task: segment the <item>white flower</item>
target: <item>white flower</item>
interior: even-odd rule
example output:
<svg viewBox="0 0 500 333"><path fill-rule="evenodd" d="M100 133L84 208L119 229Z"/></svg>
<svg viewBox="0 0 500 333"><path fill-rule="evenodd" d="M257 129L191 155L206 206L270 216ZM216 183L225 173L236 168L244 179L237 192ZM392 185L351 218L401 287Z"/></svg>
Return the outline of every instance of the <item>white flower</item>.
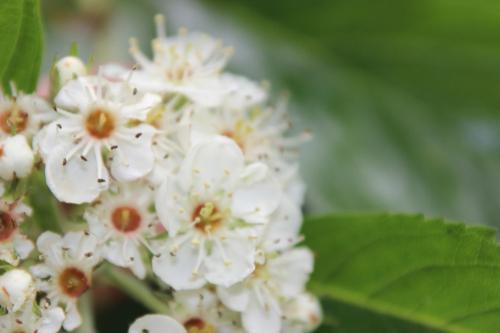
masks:
<svg viewBox="0 0 500 333"><path fill-rule="evenodd" d="M239 318L239 314L228 309L219 301L214 291L208 288L203 288L198 290L175 292L174 299L171 303L172 316L184 326L189 333L193 332L202 333L242 333L243 331Z"/></svg>
<svg viewBox="0 0 500 333"><path fill-rule="evenodd" d="M62 323L64 319L64 313L62 309L58 307L48 308L41 308L38 314L34 309L37 305L29 303L20 311L8 314L0 317L0 332L12 333L21 332L32 333L30 332L43 333L56 333L60 331Z"/></svg>
<svg viewBox="0 0 500 333"><path fill-rule="evenodd" d="M20 225L26 216L31 214L31 209L20 201L7 201L3 199L0 199L0 259L12 265L16 265L19 263L19 259L26 259L34 247L32 242L26 236L22 234L19 228Z"/></svg>
<svg viewBox="0 0 500 333"><path fill-rule="evenodd" d="M267 167L260 163L246 165L241 151L233 141L223 137L216 137L211 140L197 144L188 153L177 175L166 180L158 190L156 196L156 209L161 221L169 233L169 238L162 245L158 255L153 260L153 270L162 280L176 289L194 289L203 286L207 281L214 284L228 286L242 280L254 270L255 242L280 200L280 191L274 181L268 177Z"/></svg>
<svg viewBox="0 0 500 333"><path fill-rule="evenodd" d="M9 310L9 312L15 312L19 310L31 296L33 296L35 291L32 276L24 270L20 269L12 269L0 276L0 305Z"/></svg>
<svg viewBox="0 0 500 333"><path fill-rule="evenodd" d="M181 325L173 319L165 315L145 315L134 322L130 327L128 333L187 333L183 326Z"/></svg>
<svg viewBox="0 0 500 333"><path fill-rule="evenodd" d="M282 328L282 320L283 310L281 305L283 300L288 300L302 293L313 267L313 257L311 252L304 248L295 248L287 251L274 257L270 256L257 266L252 275L244 281L228 288L218 287L217 292L221 300L228 308L242 313L242 323L247 333L279 333Z"/></svg>
<svg viewBox="0 0 500 333"><path fill-rule="evenodd" d="M301 144L308 140L310 135L307 131L297 136L288 137L286 134L292 125L287 117L285 100L281 100L276 107L260 105L246 105L242 102L239 106L234 103L211 109L197 108L193 109L191 139L193 144L217 135L222 135L233 139L239 146L243 152L247 162L254 162L259 161L268 165L290 197L300 205L302 204L304 188L303 183L298 172L298 155Z"/></svg>
<svg viewBox="0 0 500 333"><path fill-rule="evenodd" d="M150 121L157 130L153 140L153 150L155 157L155 165L152 172L148 175L148 179L152 184L156 186L160 185L167 176L177 172L186 153L189 149L191 144L190 135L191 124L190 120L191 116L192 105L180 96L174 96L159 108L157 108L149 114Z"/></svg>
<svg viewBox="0 0 500 333"><path fill-rule="evenodd" d="M320 304L317 298L308 293L303 293L296 296L284 305L284 309L283 313L285 319L283 328L281 332L284 333L301 333L314 331L319 325L322 319L322 313Z"/></svg>
<svg viewBox="0 0 500 333"><path fill-rule="evenodd" d="M145 278L146 272L140 250L142 244L147 246L149 237L157 235L160 226L156 216L150 209L154 202L152 190L142 182L119 185L116 193L108 192L102 195L96 204L88 209L85 214L85 218L89 224L90 232L97 237L102 246L102 255L109 261L117 266L130 268L140 279Z"/></svg>
<svg viewBox="0 0 500 333"><path fill-rule="evenodd" d="M252 81L244 77L228 73L223 73L220 77L222 84L227 90L227 94L223 99L219 106L230 109L244 109L264 103L268 97L268 92L263 85L259 85Z"/></svg>
<svg viewBox="0 0 500 333"><path fill-rule="evenodd" d="M232 52L232 48L224 48L220 41L201 33L189 33L182 31L176 36L167 37L165 33L164 17L160 15L156 16L157 38L152 41L154 59L150 60L139 50L136 39L131 39L130 52L135 60L142 68L133 74L131 82L141 89L148 91L165 94L176 93L185 96L197 104L208 106L214 106L220 104L224 97L228 92L228 88L225 83L220 80L219 74L225 66Z"/></svg>
<svg viewBox="0 0 500 333"><path fill-rule="evenodd" d="M13 91L15 97L7 97L0 92L0 139L17 134L21 134L30 139L39 129L43 123L51 120L54 112L48 104L42 99L34 95L26 95Z"/></svg>
<svg viewBox="0 0 500 333"><path fill-rule="evenodd" d="M4 140L0 140L0 177L8 181L17 178L23 178L28 176L33 168L34 158L33 152L27 142L26 137L20 135L8 136Z"/></svg>
<svg viewBox="0 0 500 333"><path fill-rule="evenodd" d="M267 253L288 249L299 243L302 239L299 235L300 229L302 225L303 219L302 213L299 207L289 196L285 195L281 197L282 198L278 207L271 217L270 222L267 224L266 229L259 242L262 250Z"/></svg>
<svg viewBox="0 0 500 333"><path fill-rule="evenodd" d="M132 181L144 176L153 168L154 158L151 146L154 128L145 124L135 124L146 119L148 112L161 101L159 96L150 94L140 95L125 82L110 82L100 77L81 77L67 83L61 90L56 98L56 104L68 110L58 109L59 117L43 129L36 141L46 163L45 171L48 186L60 201L72 203L90 202L96 199L100 192L108 188L109 178L103 155L104 151L109 151L110 169L112 176L119 181Z"/></svg>
<svg viewBox="0 0 500 333"><path fill-rule="evenodd" d="M79 232L69 232L62 237L51 232L45 232L37 239L37 246L43 257L43 263L31 267L32 272L37 279L36 283L37 289L45 292L49 303L55 305L61 305L67 314L63 324L64 329L70 331L80 326L82 320L77 307L77 299L91 286L93 269L100 259L96 249L97 245L97 240L94 236L87 233Z"/></svg>
<svg viewBox="0 0 500 333"><path fill-rule="evenodd" d="M87 75L87 70L86 66L80 58L73 56L66 56L57 61L54 65L53 71L53 75L51 84L56 84L59 88L68 82L78 77Z"/></svg>

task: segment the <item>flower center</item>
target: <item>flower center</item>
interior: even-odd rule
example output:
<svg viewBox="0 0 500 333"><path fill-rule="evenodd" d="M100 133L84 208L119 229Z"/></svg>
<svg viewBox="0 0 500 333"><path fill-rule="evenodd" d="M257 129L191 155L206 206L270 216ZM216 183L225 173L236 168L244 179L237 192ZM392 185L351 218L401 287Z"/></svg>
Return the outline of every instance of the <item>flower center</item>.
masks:
<svg viewBox="0 0 500 333"><path fill-rule="evenodd" d="M96 109L88 114L85 122L85 126L88 133L98 139L102 139L110 137L115 128L115 122L113 117L111 113L105 110L100 109Z"/></svg>
<svg viewBox="0 0 500 333"><path fill-rule="evenodd" d="M69 267L62 272L59 277L59 283L60 287L64 293L68 296L73 298L77 298L83 294L90 286L86 274L79 269L74 267Z"/></svg>
<svg viewBox="0 0 500 333"><path fill-rule="evenodd" d="M27 128L29 115L23 111L16 106L0 114L0 127L5 133L10 134L14 134L22 132Z"/></svg>
<svg viewBox="0 0 500 333"><path fill-rule="evenodd" d="M184 326L186 329L188 333L215 333L215 327L207 323L202 319L197 317L193 317L184 322Z"/></svg>
<svg viewBox="0 0 500 333"><path fill-rule="evenodd" d="M11 215L7 212L3 211L0 211L0 241L4 241L10 239L11 236L16 229L16 224L14 220Z"/></svg>
<svg viewBox="0 0 500 333"><path fill-rule="evenodd" d="M136 208L126 206L122 206L114 209L112 213L111 219L114 227L119 231L125 233L132 232L138 229L141 223L141 216Z"/></svg>
<svg viewBox="0 0 500 333"><path fill-rule="evenodd" d="M205 202L207 203L198 204L195 208L192 213L192 221L195 222L195 228L204 232L212 231L220 226L223 218L215 204L211 202Z"/></svg>

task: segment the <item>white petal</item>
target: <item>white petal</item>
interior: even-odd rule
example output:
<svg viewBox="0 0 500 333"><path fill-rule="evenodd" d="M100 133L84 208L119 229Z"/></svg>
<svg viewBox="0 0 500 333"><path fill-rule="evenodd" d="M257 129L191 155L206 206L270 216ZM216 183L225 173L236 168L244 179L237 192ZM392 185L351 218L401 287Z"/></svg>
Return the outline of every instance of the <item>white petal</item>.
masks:
<svg viewBox="0 0 500 333"><path fill-rule="evenodd" d="M228 108L243 109L264 102L267 97L267 91L258 84L242 76L227 73L225 73L220 76L221 83L228 92L227 95L224 99L224 106Z"/></svg>
<svg viewBox="0 0 500 333"><path fill-rule="evenodd" d="M144 124L128 129L127 135L131 138L128 140L115 139L118 147L113 154L113 160L111 164L111 173L118 181L132 181L144 176L151 171L154 165L154 156L152 148L152 139L155 131L153 127Z"/></svg>
<svg viewBox="0 0 500 333"><path fill-rule="evenodd" d="M120 109L124 116L128 118L140 120L146 120L148 113L156 106L161 102L161 97L158 95L149 93L145 93L142 97L137 103L133 104L129 104Z"/></svg>
<svg viewBox="0 0 500 333"><path fill-rule="evenodd" d="M264 332L269 333L279 333L281 329L281 313L279 310L279 306L275 299L267 296L267 294L261 294L262 299L259 301L256 296L251 297L247 309L242 314L242 323L247 333L260 333Z"/></svg>
<svg viewBox="0 0 500 333"><path fill-rule="evenodd" d="M147 315L138 319L131 325L129 329L129 333L142 333L146 332L151 333L186 333L185 328L176 321L168 316L162 315Z"/></svg>
<svg viewBox="0 0 500 333"><path fill-rule="evenodd" d="M205 259L206 271L206 279L210 282L217 285L228 287L242 280L251 274L255 268L254 263L255 250L251 240L243 238L238 239L228 238L221 242L222 249L218 246L213 246L212 253Z"/></svg>
<svg viewBox="0 0 500 333"><path fill-rule="evenodd" d="M30 239L23 235L20 234L15 237L13 241L16 252L21 259L24 259L28 257L31 252L34 248L34 244L33 243Z"/></svg>
<svg viewBox="0 0 500 333"><path fill-rule="evenodd" d="M17 135L10 137L8 137L0 143L0 149L2 150L2 154L0 154L0 177L6 180L11 180L15 177L22 178L28 176L32 169L34 161L34 155L24 136L22 135Z"/></svg>
<svg viewBox="0 0 500 333"><path fill-rule="evenodd" d="M69 304L67 310L66 316L64 321L63 324L63 328L67 331L71 331L75 329L81 325L82 323L82 319L76 304Z"/></svg>
<svg viewBox="0 0 500 333"><path fill-rule="evenodd" d="M201 274L195 275L193 273L196 267L199 250L193 246L188 242L182 245L174 255L169 254L177 237L175 237L167 241L165 248L161 256L153 258L152 265L153 271L161 280L170 285L177 290L195 289L203 286L206 283Z"/></svg>
<svg viewBox="0 0 500 333"><path fill-rule="evenodd" d="M189 190L192 185L193 189L201 193L206 190L206 184L211 185L214 191L222 187L234 177L239 176L244 165L244 156L240 149L233 140L223 137L212 137L214 138L198 144L191 149L187 155L180 171L179 178L185 189Z"/></svg>
<svg viewBox="0 0 500 333"><path fill-rule="evenodd" d="M68 82L62 87L57 95L54 100L55 104L60 108L74 111L77 110L85 110L92 102L91 96L89 95L88 88L93 89L91 84L87 78L82 77L72 80Z"/></svg>
<svg viewBox="0 0 500 333"><path fill-rule="evenodd" d="M313 261L314 261L312 252L306 248L296 248L285 252L278 257L270 261L268 267L270 273L279 283L281 294L288 297L292 297L302 292L309 277L313 269Z"/></svg>
<svg viewBox="0 0 500 333"><path fill-rule="evenodd" d="M171 90L186 96L196 104L203 107L216 107L221 105L225 97L229 91L227 86L226 88L216 76L215 78L202 78L190 81L189 83L181 85L172 85Z"/></svg>
<svg viewBox="0 0 500 333"><path fill-rule="evenodd" d="M176 186L177 184L173 178L171 178L164 181L160 186L156 192L155 197L155 203L156 211L159 217L162 224L168 232L171 237L176 236L178 232L182 225L180 213L178 213L178 205L175 200L176 193L178 190ZM182 200L180 197L178 200Z"/></svg>
<svg viewBox="0 0 500 333"><path fill-rule="evenodd" d="M73 145L60 145L51 152L47 161L45 171L48 186L59 201L77 204L91 202L97 198L100 192L108 187L109 179L106 168L102 167L102 173L99 178L98 171L98 164L95 154L91 153L87 154L85 161L78 156L74 156L64 165L62 164Z"/></svg>
<svg viewBox="0 0 500 333"><path fill-rule="evenodd" d="M277 183L270 179L237 189L233 195L231 208L233 215L239 217L249 223L268 223L270 216L277 208L281 199L281 191Z"/></svg>
<svg viewBox="0 0 500 333"><path fill-rule="evenodd" d="M270 221L267 226L262 243L265 250L269 252L286 249L294 245L297 240L302 222L302 213L297 204L291 200L288 196L283 196L279 207L272 215Z"/></svg>
<svg viewBox="0 0 500 333"><path fill-rule="evenodd" d="M98 259L92 259L98 257L96 249L97 249L97 240L95 236L80 231L78 232L69 232L64 235L63 242L63 246L67 249L69 255L80 262L90 262ZM90 253L93 256L89 256Z"/></svg>
<svg viewBox="0 0 500 333"><path fill-rule="evenodd" d="M58 307L56 308L52 308L47 310L42 313L42 317L41 324L37 332L40 333L56 333L60 331L63 322L65 317L64 311Z"/></svg>
<svg viewBox="0 0 500 333"><path fill-rule="evenodd" d="M241 312L245 311L248 305L249 301L250 293L250 289L246 286L244 282L240 282L230 287L226 288L219 286L217 288L217 294L222 302L230 309L234 311Z"/></svg>

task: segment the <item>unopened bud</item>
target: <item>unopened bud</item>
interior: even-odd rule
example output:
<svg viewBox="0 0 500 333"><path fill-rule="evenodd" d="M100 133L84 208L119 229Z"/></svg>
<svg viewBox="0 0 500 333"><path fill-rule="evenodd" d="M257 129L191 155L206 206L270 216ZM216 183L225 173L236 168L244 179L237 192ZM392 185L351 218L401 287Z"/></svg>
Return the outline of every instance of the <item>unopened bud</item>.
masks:
<svg viewBox="0 0 500 333"><path fill-rule="evenodd" d="M32 296L34 292L33 280L30 274L24 270L20 269L13 269L0 276L0 305L1 305L9 310L14 312L21 308L30 296Z"/></svg>

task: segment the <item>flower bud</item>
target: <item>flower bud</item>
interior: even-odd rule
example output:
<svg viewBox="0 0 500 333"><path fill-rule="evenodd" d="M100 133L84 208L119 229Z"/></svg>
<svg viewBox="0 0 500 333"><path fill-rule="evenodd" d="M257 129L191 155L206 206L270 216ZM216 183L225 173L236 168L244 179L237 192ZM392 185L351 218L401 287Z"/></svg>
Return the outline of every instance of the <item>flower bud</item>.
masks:
<svg viewBox="0 0 500 333"><path fill-rule="evenodd" d="M34 162L34 154L26 139L23 135L16 135L11 137L8 137L0 142L0 178L9 181L15 178L23 178L28 176L32 169Z"/></svg>
<svg viewBox="0 0 500 333"><path fill-rule="evenodd" d="M21 308L27 300L34 292L34 287L31 275L24 270L20 269L13 269L0 276L0 305L14 312Z"/></svg>
<svg viewBox="0 0 500 333"><path fill-rule="evenodd" d="M87 69L85 65L81 59L77 57L73 56L67 56L62 58L53 65L51 73L50 84L51 96L54 97L63 85L69 81L77 77L87 75Z"/></svg>
<svg viewBox="0 0 500 333"><path fill-rule="evenodd" d="M320 323L322 319L322 314L321 307L317 298L307 293L299 295L286 305L284 311L285 316L289 321L288 325L291 327L300 327L300 330L306 332L312 332Z"/></svg>

